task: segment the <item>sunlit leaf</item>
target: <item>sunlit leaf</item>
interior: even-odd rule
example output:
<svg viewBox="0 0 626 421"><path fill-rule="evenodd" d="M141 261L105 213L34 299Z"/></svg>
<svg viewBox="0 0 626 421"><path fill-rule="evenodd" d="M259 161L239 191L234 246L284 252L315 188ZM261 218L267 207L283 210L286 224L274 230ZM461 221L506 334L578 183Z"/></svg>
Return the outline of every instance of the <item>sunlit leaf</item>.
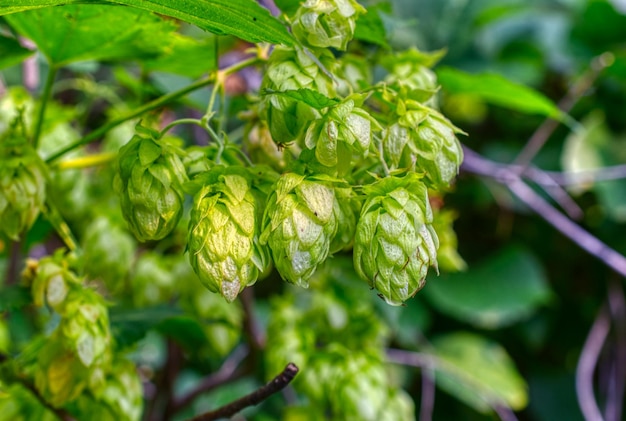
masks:
<svg viewBox="0 0 626 421"><path fill-rule="evenodd" d="M164 21L151 13L131 8L101 5L71 5L62 7L46 8L6 16L8 23L21 34L32 40L53 65L61 65L82 60L104 60L137 59L156 56L162 53L170 35L176 26L172 23Z"/></svg>
<svg viewBox="0 0 626 421"><path fill-rule="evenodd" d="M33 51L25 48L20 45L18 41L13 38L11 38L0 36L0 69L14 65L22 61L33 53Z"/></svg>
<svg viewBox="0 0 626 421"><path fill-rule="evenodd" d="M379 45L386 48L390 48L389 43L388 45L386 31L380 15L381 7L377 5L367 8L367 13L358 17L357 25L355 29L354 38L360 40Z"/></svg>
<svg viewBox="0 0 626 421"><path fill-rule="evenodd" d="M196 78L214 69L216 62L215 58L216 54L214 45L212 40L206 41L200 41L182 35L177 33L172 33L170 40L170 44L162 55L156 58L143 61L144 68L149 71L159 71L171 73L192 78Z"/></svg>
<svg viewBox="0 0 626 421"><path fill-rule="evenodd" d="M496 328L509 325L525 318L532 314L539 306L548 302L551 297L545 274L539 262L532 253L521 248L511 247L487 258L479 264L469 265L469 269L465 272L444 275L429 282L425 290L425 294L436 308L445 313L460 320L484 328Z"/></svg>
<svg viewBox="0 0 626 421"><path fill-rule="evenodd" d="M480 412L490 412L494 406L503 406L518 410L526 407L528 399L526 383L520 375L510 357L502 346L483 337L471 333L459 332L441 336L433 341L436 371L435 376L437 385L475 409Z"/></svg>
<svg viewBox="0 0 626 421"><path fill-rule="evenodd" d="M500 75L487 73L479 74L471 74L448 67L437 68L438 79L444 89L453 94L470 94L481 98L489 103L524 113L542 115L564 121L568 119L566 114L560 111L558 107L547 97L531 88L510 81Z"/></svg>
<svg viewBox="0 0 626 421"><path fill-rule="evenodd" d="M294 41L282 23L270 15L268 11L252 0L115 0L107 3L116 3L149 11L176 18L217 34L230 34L251 42L266 42L289 45L293 45ZM8 0L0 7L0 15L4 15L49 6L84 3L84 0L28 0L24 1ZM106 3L96 0L91 3Z"/></svg>

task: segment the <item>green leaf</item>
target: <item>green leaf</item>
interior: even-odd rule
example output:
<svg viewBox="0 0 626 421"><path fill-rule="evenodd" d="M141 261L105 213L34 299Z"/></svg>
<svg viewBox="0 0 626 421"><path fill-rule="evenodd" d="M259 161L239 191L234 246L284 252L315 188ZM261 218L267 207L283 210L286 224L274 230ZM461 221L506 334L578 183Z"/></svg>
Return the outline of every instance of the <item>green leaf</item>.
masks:
<svg viewBox="0 0 626 421"><path fill-rule="evenodd" d="M294 45L294 40L282 23L270 15L268 11L252 0L114 0L110 2L125 5L176 18L195 25L210 32L223 35L233 35L245 40L253 42L268 42L276 44ZM7 0L0 8L0 16L48 6L55 6L71 4L85 3L85 0ZM105 3L99 1L95 1L92 3Z"/></svg>
<svg viewBox="0 0 626 421"><path fill-rule="evenodd" d="M206 335L202 327L197 319L187 316L177 316L162 321L158 326L159 332L173 339L186 349L193 350L197 350L198 349L207 343Z"/></svg>
<svg viewBox="0 0 626 421"><path fill-rule="evenodd" d="M182 313L181 310L167 306L157 306L148 308L126 308L114 307L109 310L109 315L111 326L111 330L118 344L123 348L131 345L142 339L150 329L154 328L163 321L169 318L178 316Z"/></svg>
<svg viewBox="0 0 626 421"><path fill-rule="evenodd" d="M113 60L138 59L157 56L162 53L175 26L150 13L132 8L102 5L70 5L61 7L45 8L12 15L5 17L10 25L21 34L31 39L52 64L58 66L73 62L87 60Z"/></svg>
<svg viewBox="0 0 626 421"><path fill-rule="evenodd" d="M479 74L471 74L448 67L442 67L437 70L438 79L444 89L453 94L467 94L474 95L489 103L525 113L542 115L563 121L568 121L569 117L564 113L548 98L531 88L510 81L500 75L487 73Z"/></svg>
<svg viewBox="0 0 626 421"><path fill-rule="evenodd" d="M16 39L0 36L0 69L8 67L19 63L32 54L32 51L21 46Z"/></svg>
<svg viewBox="0 0 626 421"><path fill-rule="evenodd" d="M387 34L382 20L380 15L381 5L377 5L367 8L367 12L358 18L354 34L354 38L363 41L378 45L385 48L390 49L390 47L387 41Z"/></svg>
<svg viewBox="0 0 626 421"><path fill-rule="evenodd" d="M521 248L510 247L486 259L476 266L470 266L469 271L445 275L431 281L424 290L426 296L437 309L446 314L479 327L494 329L515 323L531 315L539 306L548 302L552 296L541 264L532 253Z"/></svg>
<svg viewBox="0 0 626 421"><path fill-rule="evenodd" d="M264 95L277 95L293 99L304 103L318 110L338 104L340 102L338 99L330 98L316 91L306 88L302 88L297 90L277 91L266 89L261 93Z"/></svg>
<svg viewBox="0 0 626 421"><path fill-rule="evenodd" d="M300 7L301 1L302 0L275 0L274 2L279 9L285 14L289 16L291 16L296 13L297 9Z"/></svg>
<svg viewBox="0 0 626 421"><path fill-rule="evenodd" d="M21 308L31 303L32 299L31 297L30 288L27 288L21 285L12 285L10 286L3 286L0 289L0 313Z"/></svg>
<svg viewBox="0 0 626 421"><path fill-rule="evenodd" d="M216 53L213 41L212 39L200 41L177 33L171 33L170 43L166 53L156 58L143 61L144 69L148 71L158 71L171 73L195 79L215 69L216 59Z"/></svg>
<svg viewBox="0 0 626 421"><path fill-rule="evenodd" d="M527 386L505 349L498 344L475 334L463 332L458 332L439 337L433 341L435 361L435 376L437 385L475 409L480 412L489 412L496 405L509 407L516 411L525 407L528 401Z"/></svg>

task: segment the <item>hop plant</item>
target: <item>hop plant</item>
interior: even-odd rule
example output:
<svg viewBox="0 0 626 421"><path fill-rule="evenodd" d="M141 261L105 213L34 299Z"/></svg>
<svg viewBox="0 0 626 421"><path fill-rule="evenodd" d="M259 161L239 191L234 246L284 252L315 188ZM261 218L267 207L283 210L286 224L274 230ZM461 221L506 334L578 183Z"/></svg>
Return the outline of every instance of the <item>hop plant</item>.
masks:
<svg viewBox="0 0 626 421"><path fill-rule="evenodd" d="M411 172L403 177L391 176L380 180L365 189L367 197L362 209L357 227L353 256L356 272L373 287L377 289L384 300L391 305L400 305L423 287L429 266L436 266L438 238L432 227L433 214L429 203L426 186L417 174Z"/></svg>
<svg viewBox="0 0 626 421"><path fill-rule="evenodd" d="M267 70L264 75L261 87L265 92L294 90L306 88L320 93L329 97L334 97L336 93L332 78L328 72L335 68L335 62L332 53L326 50L320 50L317 57L299 48L298 49L276 46L272 52L268 61ZM266 95L262 103L261 112L270 130L271 135L274 141L280 144L286 144L300 138L308 127L309 122L319 117L319 112L303 102L280 95Z"/></svg>
<svg viewBox="0 0 626 421"><path fill-rule="evenodd" d="M209 172L195 179L194 182L203 185L195 196L189 225L188 248L190 263L203 284L211 291L221 293L227 301L232 302L245 287L255 283L260 273L266 268L267 260L265 253L257 241L258 232L255 201L247 175L244 169L236 167L216 167Z"/></svg>
<svg viewBox="0 0 626 421"><path fill-rule="evenodd" d="M354 0L308 0L301 4L292 21L292 30L295 36L305 45L317 48L324 48L333 47L340 50L345 50L349 41L353 39L357 17L367 11Z"/></svg>
<svg viewBox="0 0 626 421"><path fill-rule="evenodd" d="M269 197L263 220L263 231L261 237L261 243L269 245L276 268L282 277L289 282L307 288L308 280L329 254L331 243L335 237L338 226L337 215L334 211L336 198L334 190L323 176L305 176L292 173L284 173L276 183L275 191Z"/></svg>
<svg viewBox="0 0 626 421"><path fill-rule="evenodd" d="M122 211L131 231L141 241L162 239L173 230L181 217L183 208L183 200L182 185L187 179L184 167L175 147L164 140L156 141L155 134L139 126L139 132L124 146L120 149L116 167L114 182L115 191L120 195Z"/></svg>
<svg viewBox="0 0 626 421"><path fill-rule="evenodd" d="M307 148L314 149L317 160L323 165L330 167L336 166L340 161L345 168L349 165L353 154L366 155L372 139L372 124L376 129L378 125L365 109L361 108L358 103L363 101L359 98L349 98L334 106L329 108L323 117L312 122L306 132L304 142Z"/></svg>
<svg viewBox="0 0 626 421"><path fill-rule="evenodd" d="M32 293L34 304L38 306L42 306L46 303L55 311L59 313L63 311L63 306L68 293L75 285L79 285L80 281L76 276L69 268L68 262L62 252L58 252L51 256L45 257L38 261L34 260L27 260L26 268L22 276L25 282L30 285Z"/></svg>
<svg viewBox="0 0 626 421"><path fill-rule="evenodd" d="M45 166L37 154L24 138L13 134L13 130L9 130L8 134L0 140L0 230L11 239L17 241L21 233L29 229L37 218L45 203L46 193L46 185Z"/></svg>

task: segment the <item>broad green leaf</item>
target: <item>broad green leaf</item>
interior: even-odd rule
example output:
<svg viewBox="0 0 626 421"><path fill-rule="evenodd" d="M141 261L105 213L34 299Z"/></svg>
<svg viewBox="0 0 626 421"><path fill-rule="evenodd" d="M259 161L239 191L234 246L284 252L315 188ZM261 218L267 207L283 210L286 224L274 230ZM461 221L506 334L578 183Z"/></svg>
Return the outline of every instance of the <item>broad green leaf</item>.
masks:
<svg viewBox="0 0 626 421"><path fill-rule="evenodd" d="M31 39L52 64L57 66L73 62L87 60L104 60L137 59L156 56L162 53L175 26L150 13L131 8L103 5L70 5L61 7L45 8L12 15L6 17L8 23L21 34Z"/></svg>
<svg viewBox="0 0 626 421"><path fill-rule="evenodd" d="M301 0L275 0L275 3L278 8L285 14L289 16L295 14L301 3Z"/></svg>
<svg viewBox="0 0 626 421"><path fill-rule="evenodd" d="M2 286L0 289L0 313L21 308L31 303L32 299L30 291L30 288L26 288L21 285L12 285L10 286Z"/></svg>
<svg viewBox="0 0 626 421"><path fill-rule="evenodd" d="M146 71L158 71L171 73L192 78L197 78L215 69L216 59L216 54L213 40L201 41L176 33L172 33L170 39L170 44L167 48L165 54L153 59L143 60L143 64Z"/></svg>
<svg viewBox="0 0 626 421"><path fill-rule="evenodd" d="M0 69L14 65L19 63L29 56L34 52L21 46L17 40L8 37L0 36Z"/></svg>
<svg viewBox="0 0 626 421"><path fill-rule="evenodd" d="M477 96L489 103L525 113L542 115L563 121L568 121L568 116L564 113L549 99L542 94L528 87L510 81L500 75L487 73L479 74L471 74L448 67L437 68L438 79L444 89L453 94L468 94Z"/></svg>
<svg viewBox="0 0 626 421"><path fill-rule="evenodd" d="M109 310L111 327L111 330L118 344L123 348L131 345L142 339L150 329L154 328L160 323L167 319L181 315L181 310L166 306L158 306L149 308L124 308L114 307Z"/></svg>
<svg viewBox="0 0 626 421"><path fill-rule="evenodd" d="M604 167L623 164L626 160L626 139L616 137L606 125L604 115L599 111L591 114L582 121L582 129L572 132L566 139L561 160L567 175L582 182L574 184L567 189L574 193L579 193L591 189L595 191L607 215L614 220L621 223L626 222L626 185L623 180L594 181L593 177L583 178L578 173L588 171L598 170Z"/></svg>
<svg viewBox="0 0 626 421"><path fill-rule="evenodd" d="M296 90L278 91L267 89L263 91L263 95L277 95L290 98L304 103L318 110L340 103L338 99L330 98L316 91L305 88Z"/></svg>
<svg viewBox="0 0 626 421"><path fill-rule="evenodd" d="M188 316L177 316L162 321L158 326L158 331L168 337L173 339L186 349L193 350L197 350L207 343L206 335L202 327L197 318L193 318Z"/></svg>
<svg viewBox="0 0 626 421"><path fill-rule="evenodd" d="M354 38L363 41L379 45L386 48L390 48L389 43L388 45L386 31L380 15L379 15L381 8L379 5L367 8L367 12L363 15L359 16L355 30Z"/></svg>
<svg viewBox="0 0 626 421"><path fill-rule="evenodd" d="M434 306L442 312L458 319L480 327L493 329L509 325L528 317L541 305L547 303L552 297L543 268L533 254L521 248L510 247L474 266L470 265L469 271L445 275L428 283L424 293Z"/></svg>
<svg viewBox="0 0 626 421"><path fill-rule="evenodd" d="M480 412L487 413L496 405L509 407L516 411L525 407L528 401L527 386L505 349L498 344L475 334L464 332L458 332L439 337L433 341L435 361L435 378L438 386Z"/></svg>
<svg viewBox="0 0 626 421"><path fill-rule="evenodd" d="M270 15L268 11L252 0L114 0L106 3L116 3L176 18L217 34L232 35L251 42L268 42L276 44L294 45L294 40L282 23ZM0 15L4 15L50 6L85 3L85 0L6 0L0 8ZM97 0L91 3L105 3Z"/></svg>

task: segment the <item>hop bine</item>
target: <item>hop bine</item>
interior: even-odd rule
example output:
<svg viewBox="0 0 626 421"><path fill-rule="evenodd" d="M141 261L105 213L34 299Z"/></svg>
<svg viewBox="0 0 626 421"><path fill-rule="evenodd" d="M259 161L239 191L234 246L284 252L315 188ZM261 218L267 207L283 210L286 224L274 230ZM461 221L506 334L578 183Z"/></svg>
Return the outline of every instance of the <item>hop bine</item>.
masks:
<svg viewBox="0 0 626 421"><path fill-rule="evenodd" d="M428 267L436 265L438 238L432 226L433 215L428 199L427 188L416 173L410 173L402 177L389 176L365 188L367 196L357 225L353 256L355 269L360 276L369 282L371 287L376 288L388 304L400 305L424 286Z"/></svg>
<svg viewBox="0 0 626 421"><path fill-rule="evenodd" d="M150 133L151 137L137 134L124 146L120 150L116 166L116 174L114 180L114 188L120 196L123 214L129 225L130 229L138 239L142 241L162 239L173 230L181 217L183 208L183 200L182 185L187 179L184 167L175 147L164 141L157 142L153 133L144 128L138 127L139 132Z"/></svg>
<svg viewBox="0 0 626 421"><path fill-rule="evenodd" d="M203 284L210 290L222 294L227 301L231 302L247 286L255 283L260 273L264 271L267 265L267 259L264 251L257 242L258 233L255 200L245 169L236 167L216 167L194 179L193 183L200 187L194 198L189 227L188 248L190 263Z"/></svg>

